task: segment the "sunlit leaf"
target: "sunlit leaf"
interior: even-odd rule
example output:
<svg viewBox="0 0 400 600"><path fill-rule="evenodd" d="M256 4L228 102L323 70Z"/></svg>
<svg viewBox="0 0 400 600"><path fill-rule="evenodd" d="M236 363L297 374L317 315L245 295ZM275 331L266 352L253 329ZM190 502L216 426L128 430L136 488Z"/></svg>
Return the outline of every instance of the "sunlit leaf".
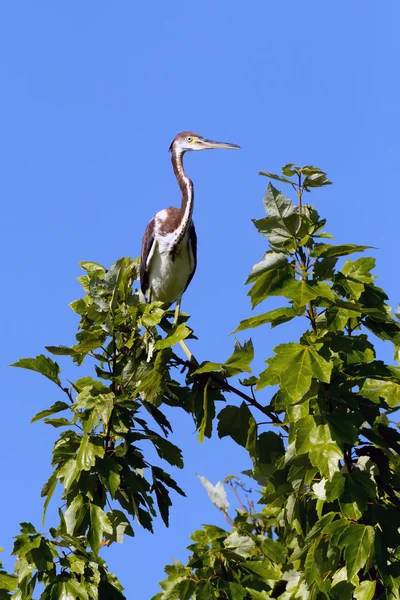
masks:
<svg viewBox="0 0 400 600"><path fill-rule="evenodd" d="M45 356L41 354L35 358L23 358L9 366L28 369L40 373L61 387L61 382L59 378L60 369L58 364L50 358Z"/></svg>

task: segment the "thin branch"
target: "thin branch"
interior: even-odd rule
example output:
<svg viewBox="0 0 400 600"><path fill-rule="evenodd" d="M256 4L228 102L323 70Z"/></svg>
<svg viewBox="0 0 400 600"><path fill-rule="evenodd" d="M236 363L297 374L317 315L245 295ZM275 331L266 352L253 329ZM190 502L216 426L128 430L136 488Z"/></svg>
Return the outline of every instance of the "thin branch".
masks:
<svg viewBox="0 0 400 600"><path fill-rule="evenodd" d="M72 405L74 402L74 398L73 400L72 394L70 390L71 389L66 387L60 386L58 387L62 388L60 389L66 393Z"/></svg>
<svg viewBox="0 0 400 600"><path fill-rule="evenodd" d="M271 418L274 423L281 426L286 431L288 431L288 426L284 425L274 412L267 407L262 406L254 397L254 399L240 390L231 385L225 381L221 382L211 374L211 379L220 385L221 389L234 393L262 412Z"/></svg>
<svg viewBox="0 0 400 600"><path fill-rule="evenodd" d="M237 395L247 402L252 406L256 408L266 415L276 424L282 427L285 431L289 431L287 426L283 424L277 415L270 409L261 405L255 398L250 396L239 389L231 385L226 381L221 381L217 376L212 373L209 374L211 380L219 386L221 390L231 392ZM176 356L174 357L177 362L185 366L189 371L199 364L195 358L191 353L192 359L191 361L185 361Z"/></svg>

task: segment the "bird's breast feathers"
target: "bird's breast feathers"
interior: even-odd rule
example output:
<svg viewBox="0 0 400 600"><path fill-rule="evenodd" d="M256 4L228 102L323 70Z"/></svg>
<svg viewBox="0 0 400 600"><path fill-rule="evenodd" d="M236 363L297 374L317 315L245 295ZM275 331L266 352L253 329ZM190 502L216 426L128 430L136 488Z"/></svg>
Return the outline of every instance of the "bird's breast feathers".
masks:
<svg viewBox="0 0 400 600"><path fill-rule="evenodd" d="M180 298L195 267L195 258L191 246L188 242L188 231L179 245L175 247L177 234L174 232L161 235L159 231L156 231L155 240L147 261L147 268L149 275L149 286L151 290L151 296L152 300L158 300L163 302L168 306Z"/></svg>

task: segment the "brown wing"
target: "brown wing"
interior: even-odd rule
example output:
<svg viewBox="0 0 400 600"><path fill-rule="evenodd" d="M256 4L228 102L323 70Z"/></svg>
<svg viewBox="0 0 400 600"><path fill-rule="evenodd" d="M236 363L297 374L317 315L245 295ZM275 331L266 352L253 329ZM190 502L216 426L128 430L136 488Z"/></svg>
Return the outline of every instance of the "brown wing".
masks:
<svg viewBox="0 0 400 600"><path fill-rule="evenodd" d="M193 270L187 281L184 291L187 289L195 273L197 265L197 237L193 221L192 222L189 228L188 235L188 241L193 255L194 261L194 265Z"/></svg>
<svg viewBox="0 0 400 600"><path fill-rule="evenodd" d="M154 233L155 225L155 217L153 217L149 223L146 229L142 240L142 244L140 266L140 281L142 293L145 295L149 287L149 278L147 268L147 261L150 254L153 248L155 241Z"/></svg>

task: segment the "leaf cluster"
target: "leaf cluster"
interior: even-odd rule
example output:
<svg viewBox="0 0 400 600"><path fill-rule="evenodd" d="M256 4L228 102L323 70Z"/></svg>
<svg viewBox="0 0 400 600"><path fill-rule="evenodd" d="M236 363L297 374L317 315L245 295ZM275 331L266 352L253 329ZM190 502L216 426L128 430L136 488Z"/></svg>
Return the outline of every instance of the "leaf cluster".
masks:
<svg viewBox="0 0 400 600"><path fill-rule="evenodd" d="M69 356L79 367L87 359L94 366L94 375L85 375L67 384L63 383L60 365L48 356L21 359L12 366L33 370L50 379L65 397L33 416L32 422L40 420L62 431L54 445L52 461L53 471L41 490L44 501L43 521L51 498L60 484L63 505L58 526L52 529L52 538L46 539L26 524L17 540L14 552L18 558L16 570L20 599L30 598L37 581L44 582L48 598L69 597L89 598L105 597L99 584L114 585L105 571L98 552L105 546L122 542L125 535L134 536L135 522L151 531L157 511L168 526L171 489L184 496L183 491L167 471L146 459L142 446L149 443L162 461L179 468L183 467L182 452L167 438L173 428L158 406L163 400L176 403L175 387L179 387L168 374L174 363L171 346L191 333L183 322L173 331L159 303L146 305L131 287L138 274L138 262L125 258L119 260L108 270L96 263L88 262L80 263L86 274L79 278L86 295L70 305L81 318L75 344L71 346L50 346L46 349L56 356ZM91 584L86 592L74 590L81 577ZM154 331L154 324L161 324L168 334L163 338ZM69 547L70 559L60 557L59 547ZM70 562L78 558L81 572L75 571ZM47 556L47 564L35 555ZM109 597L123 597L119 592ZM56 564L61 564L61 572L57 571Z"/></svg>
<svg viewBox="0 0 400 600"><path fill-rule="evenodd" d="M400 326L397 316L392 313L386 294L375 282L373 257L352 259L352 254L364 252L368 247L349 244L334 245L325 231L325 223L314 207L301 202L303 191L330 183L323 172L313 167L302 168L286 165L281 176L272 177L285 182L291 175L299 180L294 186L299 202L297 206L269 183L264 202L266 216L253 222L269 244L263 259L254 266L247 281L253 308L273 297L282 297L282 307L243 320L236 331L269 325L275 327L298 318L308 325L299 339L277 346L262 372L242 381L244 388L251 391L240 406L228 405L218 415L218 435L230 437L248 452L254 466L245 473L261 485L259 504L263 507L255 519L253 511L240 509L234 521L232 533L221 533L214 540L206 528L192 539L205 541L200 551L195 545L187 566L167 567L168 577L156 599L179 598L186 581L192 595L202 599L204 586L209 597L245 600L252 598L370 599L375 598L399 598L400 578L400 434L390 419L400 402L400 368L378 360L373 342L376 337L399 346ZM236 557L225 553L224 539L229 535L244 536L244 522L254 544L245 561L268 560L276 578L256 574L244 585ZM263 555L265 541L279 545L283 552L274 556ZM218 368L224 374L222 365L207 363L202 369ZM269 430L265 432L265 414L271 419ZM213 555L222 551L219 565Z"/></svg>

